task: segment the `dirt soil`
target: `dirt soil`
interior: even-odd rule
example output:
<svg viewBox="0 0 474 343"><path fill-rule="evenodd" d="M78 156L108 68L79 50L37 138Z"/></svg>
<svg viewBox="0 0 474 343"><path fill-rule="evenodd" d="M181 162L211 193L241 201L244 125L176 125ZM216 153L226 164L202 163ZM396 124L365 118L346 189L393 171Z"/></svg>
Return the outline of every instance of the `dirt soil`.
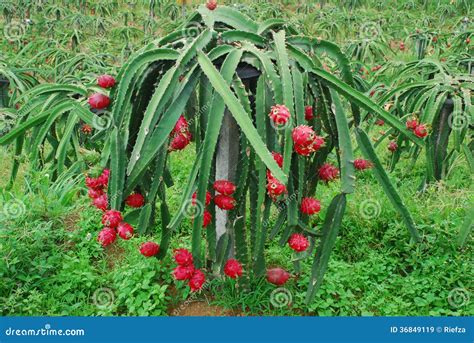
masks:
<svg viewBox="0 0 474 343"><path fill-rule="evenodd" d="M205 301L193 301L191 302L184 302L178 305L169 312L170 316L243 316L238 311L225 309L221 307L209 304Z"/></svg>

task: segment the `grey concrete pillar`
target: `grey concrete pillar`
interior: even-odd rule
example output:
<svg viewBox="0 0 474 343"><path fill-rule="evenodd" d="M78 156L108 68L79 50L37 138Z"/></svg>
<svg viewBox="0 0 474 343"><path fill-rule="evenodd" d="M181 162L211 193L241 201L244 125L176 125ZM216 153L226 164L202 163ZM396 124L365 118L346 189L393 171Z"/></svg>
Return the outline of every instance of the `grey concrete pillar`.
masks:
<svg viewBox="0 0 474 343"><path fill-rule="evenodd" d="M236 171L239 158L240 142L240 134L238 125L230 112L226 108L224 115L222 126L220 130L220 134L218 143L216 159L216 180L224 179L237 183ZM232 226L228 224L228 211L222 210L216 206L216 235L217 241L228 230L232 230Z"/></svg>

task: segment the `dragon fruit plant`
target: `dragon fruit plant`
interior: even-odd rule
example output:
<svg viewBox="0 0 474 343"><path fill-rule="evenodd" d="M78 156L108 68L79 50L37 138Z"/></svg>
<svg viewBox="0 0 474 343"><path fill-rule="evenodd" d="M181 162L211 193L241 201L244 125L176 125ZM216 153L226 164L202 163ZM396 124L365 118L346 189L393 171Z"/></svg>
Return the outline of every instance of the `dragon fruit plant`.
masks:
<svg viewBox="0 0 474 343"><path fill-rule="evenodd" d="M89 100L89 106L108 107L112 113L113 124L106 133L102 159L110 171L107 189L107 203L95 205L122 213L127 204L138 221L132 225L138 235L152 228L158 215L161 223L161 242L139 248L144 255L161 258L167 254L171 237L185 218L188 203L207 204L211 202L227 211L232 228L217 240L214 205L196 213L193 219L192 243L193 275L190 268L177 270L175 278L188 279L192 290L200 289L205 280L204 273L206 266L234 277L252 273L257 276L266 276L278 286L288 281L289 273L277 269L268 275L264 252L267 241L277 239L281 245L293 248L297 260L313 256L313 265L306 300L310 302L320 286L345 211L347 195L353 193L356 185L356 170L371 169L414 239L420 239L411 216L387 175L361 123L361 113L371 112L403 137L421 147L424 142L401 122L356 89L348 60L336 45L330 42L297 35L279 18L258 23L228 6L200 6L179 29L134 53L118 73L108 99L98 95ZM233 185L226 180L214 180L216 148L226 109L233 116L240 130L239 146L238 179ZM174 184L169 169L169 155L192 147L196 148L196 159L185 186L179 210L173 215L168 207L166 190ZM5 143L23 135L25 130L41 122L46 126L33 137L35 141L44 136L54 121L49 115L59 116L66 111L76 109L76 104L59 102L59 96L79 94L85 106L86 90L76 86L61 86L55 107L40 117L28 118L16 135L0 142ZM79 117L86 123L92 122L92 114L78 109L72 112L76 119L64 118L64 132L59 142L74 140L70 133ZM319 195L334 179L340 179L340 192L328 203L321 203ZM255 84L244 84L237 70L250 68L259 72ZM321 229L315 229L312 224L320 211L326 212ZM109 230L102 235L102 244L111 244L117 236ZM66 164L68 150L64 147L56 153L58 163ZM353 156L353 135L366 162L357 162L362 156ZM279 212L274 228L268 225L272 208ZM127 225L118 231L127 239L132 233ZM249 227L242 219L247 211L251 214ZM235 262L229 262L229 251L235 251ZM49 85L35 91L40 93L55 87ZM201 244L205 232L206 245Z"/></svg>
<svg viewBox="0 0 474 343"><path fill-rule="evenodd" d="M441 63L428 58L420 61L407 63L403 68L398 67L396 76L391 80L391 86L380 89L375 97L379 103L389 107L389 111L400 119L414 134L426 143L422 146L411 142L392 128L388 130L379 138L376 144L380 144L388 137L394 138L397 149L393 150L391 165L392 170L404 155L411 159L413 165L423 151L426 157L426 172L420 188L424 188L426 184L444 179L449 173L455 161L460 157L464 157L473 171L472 121L473 117L472 93L473 76L462 72L452 62Z"/></svg>
<svg viewBox="0 0 474 343"><path fill-rule="evenodd" d="M110 104L110 99L107 93L116 85L113 77L109 75L99 75L96 80L92 80L88 87L78 84L55 84L43 83L25 90L14 98L15 104L10 99L10 105L15 107L15 115L17 119L13 128L8 132L0 137L0 145L6 145L15 144L15 158L12 170L11 179L11 185L17 174L22 154L26 152L32 169L48 170L54 180L65 172L77 173L85 168L84 162L91 164L97 163L101 155L93 152L102 148L110 122L106 111ZM17 92L22 90L19 84Z"/></svg>

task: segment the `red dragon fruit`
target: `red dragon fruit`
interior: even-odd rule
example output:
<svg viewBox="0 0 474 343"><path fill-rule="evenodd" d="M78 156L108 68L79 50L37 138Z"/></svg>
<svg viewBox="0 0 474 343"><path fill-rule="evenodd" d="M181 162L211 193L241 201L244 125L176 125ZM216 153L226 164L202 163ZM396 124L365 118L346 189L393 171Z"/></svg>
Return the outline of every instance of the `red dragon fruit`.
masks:
<svg viewBox="0 0 474 343"><path fill-rule="evenodd" d="M309 215L313 215L318 213L321 209L321 204L319 200L310 197L307 197L303 198L301 203L300 210L303 213Z"/></svg>
<svg viewBox="0 0 474 343"><path fill-rule="evenodd" d="M311 106L305 106L305 119L308 121L314 118L313 109L313 107Z"/></svg>
<svg viewBox="0 0 474 343"><path fill-rule="evenodd" d="M353 163L356 170L363 170L370 169L373 165L370 161L363 159L355 159Z"/></svg>
<svg viewBox="0 0 474 343"><path fill-rule="evenodd" d="M311 148L307 147L300 146L298 145L294 145L294 149L296 153L302 156L308 156L314 151Z"/></svg>
<svg viewBox="0 0 474 343"><path fill-rule="evenodd" d="M418 125L418 120L415 118L411 119L410 119L406 121L406 127L411 130L414 130Z"/></svg>
<svg viewBox="0 0 474 343"><path fill-rule="evenodd" d="M193 264L193 257L191 253L186 249L182 248L180 249L176 249L174 252L174 258L177 264L183 266L188 266Z"/></svg>
<svg viewBox="0 0 474 343"><path fill-rule="evenodd" d="M107 75L102 75L98 77L97 82L98 86L102 87L103 88L110 88L115 86L116 81L113 76Z"/></svg>
<svg viewBox="0 0 474 343"><path fill-rule="evenodd" d="M107 194L102 194L102 195L94 199L93 200L92 205L93 203L93 206L103 211L104 212L107 210L108 206L108 201Z"/></svg>
<svg viewBox="0 0 474 343"><path fill-rule="evenodd" d="M297 154L304 156L308 156L312 153L316 152L317 151L323 146L325 142L323 137L317 136L315 136L313 140L307 145L294 144L294 149Z"/></svg>
<svg viewBox="0 0 474 343"><path fill-rule="evenodd" d="M192 136L190 132L189 131L185 131L175 134L173 137L169 147L169 151L176 151L183 150L190 142L192 138Z"/></svg>
<svg viewBox="0 0 474 343"><path fill-rule="evenodd" d="M158 254L160 247L157 243L149 241L144 243L140 246L140 252L143 256L148 257L154 256L157 254Z"/></svg>
<svg viewBox="0 0 474 343"><path fill-rule="evenodd" d="M380 119L377 119L375 123L377 126L383 126L385 124L384 120Z"/></svg>
<svg viewBox="0 0 474 343"><path fill-rule="evenodd" d="M98 236L98 240L103 247L105 247L113 243L116 239L116 235L117 235L115 230L111 228L107 227L105 227L100 231Z"/></svg>
<svg viewBox="0 0 474 343"><path fill-rule="evenodd" d="M132 226L129 224L125 222L122 222L118 225L117 230L118 234L122 239L126 240L130 239L133 235L134 234L134 230Z"/></svg>
<svg viewBox="0 0 474 343"><path fill-rule="evenodd" d="M295 127L292 132L292 138L295 144L300 146L307 147L313 142L316 135L313 129L310 127L306 125L302 125Z"/></svg>
<svg viewBox="0 0 474 343"><path fill-rule="evenodd" d="M110 175L110 170L108 169L104 169L102 173L98 178L98 180L100 183L102 187L107 187Z"/></svg>
<svg viewBox="0 0 474 343"><path fill-rule="evenodd" d="M288 108L284 105L276 105L271 107L271 112L270 110L269 116L273 122L277 125L283 125L287 123L290 117L291 116Z"/></svg>
<svg viewBox="0 0 474 343"><path fill-rule="evenodd" d="M281 195L287 192L286 186L281 183L276 179L271 177L268 181L267 186L267 192L269 196L273 199L277 198Z"/></svg>
<svg viewBox="0 0 474 343"><path fill-rule="evenodd" d="M188 131L189 129L189 124L185 117L182 114L178 119L173 129L171 134L173 135L178 133L182 133Z"/></svg>
<svg viewBox="0 0 474 343"><path fill-rule="evenodd" d="M206 280L204 273L200 270L198 269L196 270L195 270L192 276L189 280L188 284L190 288L193 292L201 290Z"/></svg>
<svg viewBox="0 0 474 343"><path fill-rule="evenodd" d="M413 132L418 137L423 138L427 136L428 134L428 130L425 124L420 124L418 125L417 125Z"/></svg>
<svg viewBox="0 0 474 343"><path fill-rule="evenodd" d="M81 128L82 133L86 135L90 135L92 132L92 128L91 126L87 124L83 124Z"/></svg>
<svg viewBox="0 0 474 343"><path fill-rule="evenodd" d="M98 178L96 178L86 177L85 183L87 188L97 190L102 190L103 186L102 181Z"/></svg>
<svg viewBox="0 0 474 343"><path fill-rule="evenodd" d="M284 285L288 280L290 276L288 272L281 268L272 268L267 270L267 281L275 285L280 286Z"/></svg>
<svg viewBox="0 0 474 343"><path fill-rule="evenodd" d="M102 220L102 224L103 224L111 228L117 228L117 227L123 219L121 214L119 211L113 210L109 210L103 214Z"/></svg>
<svg viewBox="0 0 474 343"><path fill-rule="evenodd" d="M325 144L324 138L317 135L313 141L310 146L312 150L316 152L317 151Z"/></svg>
<svg viewBox="0 0 474 343"><path fill-rule="evenodd" d="M92 188L88 190L88 195L91 199L95 199L105 194L103 190L101 189L94 189Z"/></svg>
<svg viewBox="0 0 474 343"><path fill-rule="evenodd" d="M395 152L398 148L398 144L394 141L390 141L388 146L388 150L392 152Z"/></svg>
<svg viewBox="0 0 474 343"><path fill-rule="evenodd" d="M125 203L130 207L135 208L139 208L143 206L144 204L144 196L139 193L131 193L126 199Z"/></svg>
<svg viewBox="0 0 474 343"><path fill-rule="evenodd" d="M234 209L236 203L234 198L230 196L220 194L215 196L214 201L217 207L218 206L220 209L225 210L230 210Z"/></svg>
<svg viewBox="0 0 474 343"><path fill-rule="evenodd" d="M228 259L224 267L224 273L229 277L234 279L238 277L242 276L242 265L235 259Z"/></svg>
<svg viewBox="0 0 474 343"><path fill-rule="evenodd" d="M173 275L175 279L180 281L192 279L191 278L194 272L194 266L192 265L184 266L178 265L173 271Z"/></svg>
<svg viewBox="0 0 474 343"><path fill-rule="evenodd" d="M206 2L206 7L210 10L212 11L216 9L217 5L217 1L215 0L208 0L207 4Z"/></svg>
<svg viewBox="0 0 474 343"><path fill-rule="evenodd" d="M309 242L307 238L303 235L301 234L295 233L290 236L290 237L288 241L290 248L297 252L301 252L306 250L309 246Z"/></svg>
<svg viewBox="0 0 474 343"><path fill-rule="evenodd" d="M373 67L372 67L371 71L374 72L379 70L383 67L381 65L377 65Z"/></svg>
<svg viewBox="0 0 474 343"><path fill-rule="evenodd" d="M282 168L283 166L283 157L280 153L274 152L272 152L272 154L273 158L279 167ZM269 181L274 179L274 177L270 170L267 169L266 174L267 174L267 178Z"/></svg>
<svg viewBox="0 0 474 343"><path fill-rule="evenodd" d="M209 191L206 191L205 205L208 206L210 203L212 199L212 195L211 194ZM192 196L192 204L195 205L196 205L197 192L195 191Z"/></svg>
<svg viewBox="0 0 474 343"><path fill-rule="evenodd" d="M203 226L204 228L208 226L210 224L212 220L212 216L210 212L206 210L205 210L203 214Z"/></svg>
<svg viewBox="0 0 474 343"><path fill-rule="evenodd" d="M339 174L339 169L333 165L329 163L324 163L320 168L318 172L318 173L320 180L321 180L325 182L329 182L334 180L338 178Z"/></svg>
<svg viewBox="0 0 474 343"><path fill-rule="evenodd" d="M109 106L110 102L110 98L107 96L103 94L99 93L94 93L89 97L88 102L89 104L92 109L103 109Z"/></svg>
<svg viewBox="0 0 474 343"><path fill-rule="evenodd" d="M236 188L235 184L230 181L226 180L216 180L213 185L214 190L223 195L227 195L227 196L231 195L235 192Z"/></svg>
<svg viewBox="0 0 474 343"><path fill-rule="evenodd" d="M284 167L283 166L283 157L280 153L274 152L272 152L272 154L273 158L280 168Z"/></svg>

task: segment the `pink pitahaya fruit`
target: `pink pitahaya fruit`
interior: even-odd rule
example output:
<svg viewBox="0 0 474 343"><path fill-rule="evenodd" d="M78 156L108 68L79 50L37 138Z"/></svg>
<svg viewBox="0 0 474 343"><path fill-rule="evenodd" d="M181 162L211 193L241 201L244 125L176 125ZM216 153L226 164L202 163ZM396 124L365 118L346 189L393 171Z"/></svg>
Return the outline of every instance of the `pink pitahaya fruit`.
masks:
<svg viewBox="0 0 474 343"><path fill-rule="evenodd" d="M100 231L98 236L98 240L103 247L105 247L113 243L116 239L116 232L113 228L107 227L105 227Z"/></svg>
<svg viewBox="0 0 474 343"><path fill-rule="evenodd" d="M232 259L227 260L227 261L224 267L224 273L229 277L234 279L238 277L242 276L242 265L235 259L230 258Z"/></svg>
<svg viewBox="0 0 474 343"><path fill-rule="evenodd" d="M188 284L190 288L193 292L201 290L206 280L204 273L200 270L196 269L193 274L191 278L189 279Z"/></svg>
<svg viewBox="0 0 474 343"><path fill-rule="evenodd" d="M125 222L122 222L118 225L117 230L118 234L122 239L126 240L130 239L133 235L134 234L134 230L132 226L129 224Z"/></svg>
<svg viewBox="0 0 474 343"><path fill-rule="evenodd" d="M325 182L329 182L334 180L338 178L339 174L339 169L333 165L329 163L324 163L320 168L318 172L318 173L320 180L321 180Z"/></svg>
<svg viewBox="0 0 474 343"><path fill-rule="evenodd" d="M183 131L185 132L181 132L174 135L170 144L169 149L171 151L176 151L183 150L190 142L192 138L191 132L187 131Z"/></svg>
<svg viewBox="0 0 474 343"><path fill-rule="evenodd" d="M216 180L213 185L214 190L223 195L227 195L227 196L231 195L235 192L236 188L235 184L230 181L226 180Z"/></svg>
<svg viewBox="0 0 474 343"><path fill-rule="evenodd" d="M307 238L303 235L301 234L295 233L290 236L290 237L288 241L290 248L297 252L301 252L306 250L309 246L309 242Z"/></svg>
<svg viewBox="0 0 474 343"><path fill-rule="evenodd" d="M418 124L415 128L413 132L417 137L422 138L426 137L428 134L428 130L426 125L424 124Z"/></svg>
<svg viewBox="0 0 474 343"><path fill-rule="evenodd" d="M215 0L208 0L207 4L206 2L206 7L210 10L212 11L216 9L217 7L217 1Z"/></svg>
<svg viewBox="0 0 474 343"><path fill-rule="evenodd" d="M234 198L230 196L220 194L215 196L214 201L216 205L217 206L221 209L226 210L230 210L234 209L236 202Z"/></svg>
<svg viewBox="0 0 474 343"><path fill-rule="evenodd" d="M94 93L89 97L88 102L89 104L92 109L103 109L109 106L110 102L110 98L107 96L103 94L99 93Z"/></svg>
<svg viewBox="0 0 474 343"><path fill-rule="evenodd" d="M180 281L192 279L191 278L194 273L194 269L195 270L193 265L189 265L185 266L178 265L173 271L173 275L175 279Z"/></svg>
<svg viewBox="0 0 474 343"><path fill-rule="evenodd" d="M115 86L116 80L110 75L102 75L98 77L97 82L98 85L103 88L110 88Z"/></svg>
<svg viewBox="0 0 474 343"><path fill-rule="evenodd" d="M93 206L103 211L104 212L107 210L108 206L108 201L107 194L102 194L102 195L94 199L93 200L92 205L93 203Z"/></svg>
<svg viewBox="0 0 474 343"><path fill-rule="evenodd" d="M140 246L140 252L143 256L147 257L151 257L156 255L157 254L158 254L160 247L157 243L149 241L144 243Z"/></svg>
<svg viewBox="0 0 474 343"><path fill-rule="evenodd" d="M212 196L210 192L208 191L206 191L205 205L208 206L210 203L212 199ZM192 204L195 205L196 205L197 193L196 191L195 191L192 196Z"/></svg>
<svg viewBox="0 0 474 343"><path fill-rule="evenodd" d="M290 276L288 272L281 268L272 268L267 270L267 281L275 285L280 286L284 285L288 280Z"/></svg>
<svg viewBox="0 0 474 343"><path fill-rule="evenodd" d="M268 181L267 186L267 193L271 198L275 200L276 199L283 194L287 192L286 186L278 181L278 180L274 178L270 178Z"/></svg>
<svg viewBox="0 0 474 343"><path fill-rule="evenodd" d="M363 159L355 159L353 163L356 170L363 170L370 169L373 165L370 161Z"/></svg>
<svg viewBox="0 0 474 343"><path fill-rule="evenodd" d="M174 250L174 258L177 264L183 266L188 266L193 264L193 257L190 251L186 249L182 248Z"/></svg>
<svg viewBox="0 0 474 343"><path fill-rule="evenodd" d="M172 135L185 132L189 130L189 124L185 117L182 114L178 119L172 131Z"/></svg>
<svg viewBox="0 0 474 343"><path fill-rule="evenodd" d="M313 119L314 118L313 111L313 107L311 106L305 106L305 119L308 121Z"/></svg>
<svg viewBox="0 0 474 343"><path fill-rule="evenodd" d="M313 215L318 213L321 209L321 204L319 200L310 197L307 197L303 198L301 203L300 210L303 213L309 215Z"/></svg>
<svg viewBox="0 0 474 343"><path fill-rule="evenodd" d="M315 132L312 128L306 125L300 125L296 127L295 127L292 132L292 138L295 144L301 146L306 147L310 146L316 136Z"/></svg>
<svg viewBox="0 0 474 343"><path fill-rule="evenodd" d="M143 206L144 204L144 196L139 193L131 193L126 199L125 203L130 207L135 208L139 208Z"/></svg>
<svg viewBox="0 0 474 343"><path fill-rule="evenodd" d="M279 126L282 125L286 124L290 118L291 115L288 108L284 105L276 105L271 107L271 112L270 110L269 116L274 123L275 124Z"/></svg>
<svg viewBox="0 0 474 343"><path fill-rule="evenodd" d="M109 210L104 213L102 219L102 224L103 224L111 228L117 228L117 227L123 219L121 213L121 212L114 210Z"/></svg>

